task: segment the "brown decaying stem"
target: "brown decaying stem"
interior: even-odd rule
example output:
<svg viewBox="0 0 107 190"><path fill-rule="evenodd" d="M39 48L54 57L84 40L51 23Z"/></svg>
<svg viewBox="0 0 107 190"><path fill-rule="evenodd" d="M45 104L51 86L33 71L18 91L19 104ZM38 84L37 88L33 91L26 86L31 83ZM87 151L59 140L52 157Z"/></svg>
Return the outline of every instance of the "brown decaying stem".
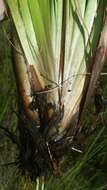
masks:
<svg viewBox="0 0 107 190"><path fill-rule="evenodd" d="M77 131L78 131L78 128L81 124L80 123L82 119L83 115L83 111L86 106L88 106L89 102L90 102L91 98L94 94L96 86L96 84L100 76L101 71L107 58L107 12L106 15L103 28L101 34L98 45L94 54L92 58L91 69L91 74L90 79L88 78L86 78L86 84L83 92L83 96L80 104L80 108L79 115Z"/></svg>
<svg viewBox="0 0 107 190"><path fill-rule="evenodd" d="M12 51L13 55L13 66L15 74L17 87L19 95L19 99L21 99L23 107L24 110L26 115L29 119L34 121L37 120L38 120L38 116L37 112L35 112L30 109L31 97L31 89L29 80L28 75L27 68L26 66L24 57L16 52L16 51L13 47ZM18 42L13 38L14 43L16 47L18 47L19 50L19 47L21 52L21 48L19 46Z"/></svg>

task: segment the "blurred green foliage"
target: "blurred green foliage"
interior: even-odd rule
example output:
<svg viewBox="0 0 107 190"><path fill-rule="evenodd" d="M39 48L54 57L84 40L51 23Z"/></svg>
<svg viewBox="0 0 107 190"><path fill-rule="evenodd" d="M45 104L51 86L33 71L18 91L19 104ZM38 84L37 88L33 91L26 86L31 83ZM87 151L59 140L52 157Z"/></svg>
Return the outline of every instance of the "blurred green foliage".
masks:
<svg viewBox="0 0 107 190"><path fill-rule="evenodd" d="M0 127L2 126L7 128L13 131L15 130L17 121L16 114L15 116L14 112L16 109L16 103L15 105L16 99L16 93L15 80L12 67L12 63L11 48L9 41L7 40L7 36L9 39L10 35L10 23L6 22L4 23L5 29L7 31L4 32L3 26L1 22L0 25ZM14 147L8 138L7 139L2 129L0 129L0 165L11 162L14 160L14 153L15 155ZM0 166L0 190L5 189L2 187L8 186L8 182L13 176L14 167L6 167Z"/></svg>

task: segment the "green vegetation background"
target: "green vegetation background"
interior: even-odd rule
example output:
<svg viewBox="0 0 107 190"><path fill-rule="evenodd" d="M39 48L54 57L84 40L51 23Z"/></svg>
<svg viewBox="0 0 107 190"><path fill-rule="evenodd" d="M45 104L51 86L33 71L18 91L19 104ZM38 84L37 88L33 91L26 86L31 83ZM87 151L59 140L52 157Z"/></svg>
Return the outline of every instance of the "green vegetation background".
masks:
<svg viewBox="0 0 107 190"><path fill-rule="evenodd" d="M107 109L105 105L99 117L96 128L95 132L88 138L87 142L87 146L82 154L76 153L69 155L63 165L63 170L66 171L60 179L51 177L47 183L46 181L45 189L48 190L103 190L107 190L107 125L106 121L107 113ZM16 124L17 126L17 117L15 113L17 110L17 95L15 83L14 73L12 67L12 57L11 46L7 38L10 34L10 28L7 23L5 23L7 28L7 33L5 34L0 24L0 127L3 126L9 128L13 132L17 131ZM15 164L9 164L5 165L3 164L14 162L17 156L17 149L6 136L3 130L0 128L0 190L11 190L9 189L20 190L27 189L31 190L36 189L36 184L30 184L29 180L25 182L18 172ZM102 94L105 98L107 95L107 76L103 76L101 79ZM91 115L89 112L88 116L85 116L84 120L85 126L86 124L87 129L91 127L92 123L91 122ZM104 116L104 122L100 119ZM104 73L107 69L105 64Z"/></svg>

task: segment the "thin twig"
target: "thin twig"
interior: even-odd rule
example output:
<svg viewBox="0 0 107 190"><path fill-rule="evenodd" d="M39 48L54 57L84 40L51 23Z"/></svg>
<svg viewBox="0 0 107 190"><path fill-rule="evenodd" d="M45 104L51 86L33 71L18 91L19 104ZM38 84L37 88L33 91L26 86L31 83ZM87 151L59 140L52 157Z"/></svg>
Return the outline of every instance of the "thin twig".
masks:
<svg viewBox="0 0 107 190"><path fill-rule="evenodd" d="M78 76L89 76L92 74L90 73L86 73L82 74L74 74L69 77L69 78L64 80L62 85L62 82L58 84L53 81L49 79L49 81L50 81L55 84L57 85L53 87L47 90L48 89L40 91L36 91L35 94L38 94L36 95L41 94L50 93L54 91L55 90L56 90L61 87L63 87L66 82L70 82L71 78ZM107 73L103 72L99 74L102 76L106 76L107 74ZM43 76L43 75L42 74L42 76ZM45 77L45 76L44 75L44 77ZM47 78L47 80L48 80L48 79ZM29 94L29 96L30 96L30 95Z"/></svg>
<svg viewBox="0 0 107 190"><path fill-rule="evenodd" d="M10 44L15 50L19 55L20 53L20 55L25 57L25 55L20 51L18 49L12 42L9 38L9 37L4 27L5 26L2 26L4 33L5 36L7 40Z"/></svg>

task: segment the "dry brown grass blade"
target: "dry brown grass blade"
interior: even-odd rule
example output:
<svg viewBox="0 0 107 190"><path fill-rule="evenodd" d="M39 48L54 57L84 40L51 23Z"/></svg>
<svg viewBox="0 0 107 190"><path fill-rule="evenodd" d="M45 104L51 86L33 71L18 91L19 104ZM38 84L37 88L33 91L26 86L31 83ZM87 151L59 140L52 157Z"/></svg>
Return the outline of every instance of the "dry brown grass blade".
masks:
<svg viewBox="0 0 107 190"><path fill-rule="evenodd" d="M86 98L86 100L85 104L87 104L92 96L94 92L96 85L97 82L100 76L101 71L107 58L107 16L106 16L103 29L101 34L99 43L94 56L93 63L92 72L89 86Z"/></svg>
<svg viewBox="0 0 107 190"><path fill-rule="evenodd" d="M60 55L60 59L59 74L59 84L61 79L61 84L63 82L64 78L63 79L64 75L64 68L65 54L65 43L66 29L66 4L64 0L63 3L63 11L62 24L61 39L61 46ZM62 86L61 88L61 95L59 92L59 103L61 104L60 96L62 96Z"/></svg>
<svg viewBox="0 0 107 190"><path fill-rule="evenodd" d="M107 15L106 15L103 28L101 34L98 45L94 54L92 58L91 69L91 75L89 76L87 76L85 86L84 85L83 97L81 101L80 106L79 121L81 120L83 113L84 108L88 105L91 99L91 98L94 94L97 82L100 76L101 71L107 58Z"/></svg>

